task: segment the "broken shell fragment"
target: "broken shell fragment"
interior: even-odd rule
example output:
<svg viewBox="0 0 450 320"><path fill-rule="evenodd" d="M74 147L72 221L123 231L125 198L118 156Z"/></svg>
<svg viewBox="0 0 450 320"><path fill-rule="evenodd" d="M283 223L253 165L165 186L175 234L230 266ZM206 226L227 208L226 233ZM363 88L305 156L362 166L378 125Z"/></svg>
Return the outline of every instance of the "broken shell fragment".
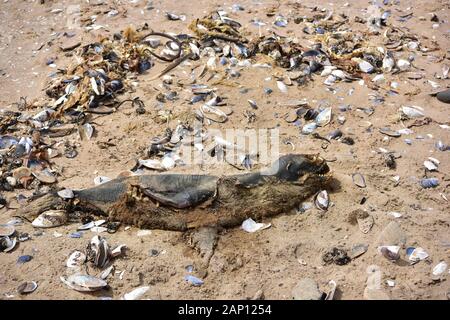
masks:
<svg viewBox="0 0 450 320"><path fill-rule="evenodd" d="M366 244L357 244L353 246L352 247L350 253L350 258L353 259L360 256L365 253L368 249L368 245Z"/></svg>
<svg viewBox="0 0 450 320"><path fill-rule="evenodd" d="M428 171L436 171L438 168L438 166L433 162L429 160L427 160L423 163L425 167Z"/></svg>
<svg viewBox="0 0 450 320"><path fill-rule="evenodd" d="M109 181L111 181L111 178L104 176L96 176L98 177L94 178L94 183L96 186L100 185Z"/></svg>
<svg viewBox="0 0 450 320"><path fill-rule="evenodd" d="M400 247L398 246L380 246L382 247L378 247L378 251L386 258L389 260L394 261L399 259L400 257L399 250L400 252Z"/></svg>
<svg viewBox="0 0 450 320"><path fill-rule="evenodd" d="M25 282L20 285L19 286L17 289L18 293L22 295L34 292L38 286L36 282L32 281L30 282Z"/></svg>
<svg viewBox="0 0 450 320"><path fill-rule="evenodd" d="M65 210L49 210L42 213L32 222L32 226L40 228L50 228L60 226L64 224L67 220L67 214Z"/></svg>
<svg viewBox="0 0 450 320"><path fill-rule="evenodd" d="M138 300L151 288L148 286L142 286L144 287L137 288L130 292L125 294L123 298L125 300Z"/></svg>
<svg viewBox="0 0 450 320"><path fill-rule="evenodd" d="M61 190L57 192L58 196L59 196L64 199L70 199L74 198L74 194L72 190L70 189L64 189L62 190Z"/></svg>
<svg viewBox="0 0 450 320"><path fill-rule="evenodd" d="M69 257L66 263L66 266L69 268L76 268L81 266L86 260L86 255L80 251L74 251Z"/></svg>
<svg viewBox="0 0 450 320"><path fill-rule="evenodd" d="M419 107L415 106L407 107L408 106L403 106L401 109L402 114L407 117L413 119L411 118L416 118L423 117L424 115L424 113L422 111L423 109Z"/></svg>
<svg viewBox="0 0 450 320"><path fill-rule="evenodd" d="M422 248L420 247L416 247L409 256L409 260L413 262L417 262L425 259L429 256L427 252Z"/></svg>
<svg viewBox="0 0 450 320"><path fill-rule="evenodd" d="M60 277L61 281L67 285L71 289L82 292L88 292L97 291L107 286L107 282L101 279L88 275L83 275L79 274L77 275L70 275L67 279Z"/></svg>
<svg viewBox="0 0 450 320"><path fill-rule="evenodd" d="M441 275L447 270L448 266L446 262L442 261L439 263L433 268L432 273L433 276L439 276Z"/></svg>
<svg viewBox="0 0 450 320"><path fill-rule="evenodd" d="M276 81L278 89L283 93L287 93L288 91L287 87L283 82L278 80L279 81Z"/></svg>
<svg viewBox="0 0 450 320"><path fill-rule="evenodd" d="M272 225L270 224L260 223L256 223L253 219L249 218L243 222L241 228L247 232L252 233L257 231L266 229L270 227Z"/></svg>
<svg viewBox="0 0 450 320"><path fill-rule="evenodd" d="M317 208L321 210L325 211L328 209L329 205L329 198L328 194L326 190L321 190L315 197L314 202Z"/></svg>
<svg viewBox="0 0 450 320"><path fill-rule="evenodd" d="M364 178L363 175L359 173L356 173L352 175L352 179L355 185L361 188L365 188L366 187L366 183Z"/></svg>
<svg viewBox="0 0 450 320"><path fill-rule="evenodd" d="M374 223L374 221L373 217L366 212L365 213L365 214L361 216L357 217L357 220L359 228L362 233L367 234L370 230L372 227Z"/></svg>

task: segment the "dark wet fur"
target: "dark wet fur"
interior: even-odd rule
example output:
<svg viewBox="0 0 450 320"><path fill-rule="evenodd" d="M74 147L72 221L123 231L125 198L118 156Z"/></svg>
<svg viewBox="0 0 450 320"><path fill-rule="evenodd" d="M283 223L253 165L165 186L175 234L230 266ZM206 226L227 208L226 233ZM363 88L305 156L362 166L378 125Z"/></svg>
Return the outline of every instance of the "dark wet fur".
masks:
<svg viewBox="0 0 450 320"><path fill-rule="evenodd" d="M111 221L119 221L125 224L146 228L184 231L190 229L208 226L215 227L233 227L250 217L257 220L283 213L286 213L297 207L300 203L320 190L329 180L329 169L324 159L312 155L286 155L277 160L269 170L258 172L220 177L203 175L168 174L135 176L116 179L96 187L75 192L77 205L108 214ZM19 210L26 215L35 215L56 204L61 207L65 202L48 194L45 200L39 200L40 208L31 202L29 209L25 208Z"/></svg>

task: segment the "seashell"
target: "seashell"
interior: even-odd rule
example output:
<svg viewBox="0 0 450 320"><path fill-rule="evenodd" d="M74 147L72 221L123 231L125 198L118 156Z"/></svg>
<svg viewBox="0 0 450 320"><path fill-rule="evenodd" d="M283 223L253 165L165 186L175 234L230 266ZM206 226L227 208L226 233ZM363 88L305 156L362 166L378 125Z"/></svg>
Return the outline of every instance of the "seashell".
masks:
<svg viewBox="0 0 450 320"><path fill-rule="evenodd" d="M427 160L423 163L425 167L428 171L435 171L439 168L438 167L434 162Z"/></svg>
<svg viewBox="0 0 450 320"><path fill-rule="evenodd" d="M422 248L420 247L416 247L409 256L409 260L413 262L417 262L425 259L429 256L427 252Z"/></svg>
<svg viewBox="0 0 450 320"><path fill-rule="evenodd" d="M143 166L149 169L159 170L163 170L165 169L161 166L161 162L160 160L152 159L148 159L144 160L140 159L139 158L138 163L141 166Z"/></svg>
<svg viewBox="0 0 450 320"><path fill-rule="evenodd" d="M435 146L438 150L442 151L446 151L450 149L450 146L445 144L440 140L436 142Z"/></svg>
<svg viewBox="0 0 450 320"><path fill-rule="evenodd" d="M15 247L17 243L17 242L16 238L12 238L12 239L7 236L0 238L0 251L7 252L8 252L12 251Z"/></svg>
<svg viewBox="0 0 450 320"><path fill-rule="evenodd" d="M314 121L313 123L310 123L303 126L302 130L302 134L309 134L313 132L317 127L317 125Z"/></svg>
<svg viewBox="0 0 450 320"><path fill-rule="evenodd" d="M298 118L297 110L290 110L285 116L284 118L286 122L290 123L295 122Z"/></svg>
<svg viewBox="0 0 450 320"><path fill-rule="evenodd" d="M90 140L92 137L94 133L94 128L91 124L87 123L84 124L78 128L80 137L83 140Z"/></svg>
<svg viewBox="0 0 450 320"><path fill-rule="evenodd" d="M321 127L325 126L330 123L331 119L331 107L330 107L328 108L327 108L322 111L316 116L315 121L316 124Z"/></svg>
<svg viewBox="0 0 450 320"><path fill-rule="evenodd" d="M96 267L102 268L109 262L109 258L111 254L109 247L105 239L98 235L95 235L91 240L87 248L87 254L88 260L92 262Z"/></svg>
<svg viewBox="0 0 450 320"><path fill-rule="evenodd" d="M247 100L250 106L254 109L258 109L257 103L253 100L249 100L251 99Z"/></svg>
<svg viewBox="0 0 450 320"><path fill-rule="evenodd" d="M374 71L374 67L368 62L364 60L360 60L358 64L360 70L365 73L370 73Z"/></svg>
<svg viewBox="0 0 450 320"><path fill-rule="evenodd" d="M288 23L287 19L282 16L277 16L274 22L274 26L275 25L279 27L285 27L289 24Z"/></svg>
<svg viewBox="0 0 450 320"><path fill-rule="evenodd" d="M113 257L113 258L118 256L122 254L123 254L124 250L127 248L125 244L121 244L114 248L111 252L111 257Z"/></svg>
<svg viewBox="0 0 450 320"><path fill-rule="evenodd" d="M3 224L1 225L0 226L0 237L8 237L12 236L15 232L16 231L13 225Z"/></svg>
<svg viewBox="0 0 450 320"><path fill-rule="evenodd" d="M69 268L75 268L80 267L84 264L86 260L86 256L83 252L79 251L74 251L69 257L66 263L66 266Z"/></svg>
<svg viewBox="0 0 450 320"><path fill-rule="evenodd" d="M40 228L50 228L60 226L64 224L67 220L67 215L65 210L49 210L42 213L32 222L32 226Z"/></svg>
<svg viewBox="0 0 450 320"><path fill-rule="evenodd" d="M336 82L337 78L338 77L334 77L336 76L330 74L325 80L324 83L325 85L330 86L332 85Z"/></svg>
<svg viewBox="0 0 450 320"><path fill-rule="evenodd" d="M100 277L101 279L105 280L114 269L114 266L112 265L110 266L101 272Z"/></svg>
<svg viewBox="0 0 450 320"><path fill-rule="evenodd" d="M329 288L328 292L325 297L325 300L333 300L334 298L335 293L337 288L337 284L334 280L330 280L328 284L330 286L330 290Z"/></svg>
<svg viewBox="0 0 450 320"><path fill-rule="evenodd" d="M372 80L372 82L377 83L375 84L380 84L384 83L386 79L385 78L383 74L378 74L380 75L376 75Z"/></svg>
<svg viewBox="0 0 450 320"><path fill-rule="evenodd" d="M366 244L357 244L353 246L352 247L350 253L350 258L353 259L360 256L365 253L368 249L368 245Z"/></svg>
<svg viewBox="0 0 450 320"><path fill-rule="evenodd" d="M94 178L94 185L96 185L97 186L107 182L111 181L111 178L104 176L96 176L98 177Z"/></svg>
<svg viewBox="0 0 450 320"><path fill-rule="evenodd" d="M194 276L190 275L186 275L184 278L186 281L194 286L200 286L204 284L204 281Z"/></svg>
<svg viewBox="0 0 450 320"><path fill-rule="evenodd" d="M440 101L444 103L450 103L450 89L449 89L442 91L436 94L436 98Z"/></svg>
<svg viewBox="0 0 450 320"><path fill-rule="evenodd" d="M241 226L241 228L247 232L252 233L257 231L266 229L270 227L271 225L272 224L256 223L253 219L249 218L243 222Z"/></svg>
<svg viewBox="0 0 450 320"><path fill-rule="evenodd" d="M334 130L327 135L327 138L330 139L336 139L334 140L341 138L343 134L341 130L339 129L335 129L337 130Z"/></svg>
<svg viewBox="0 0 450 320"><path fill-rule="evenodd" d="M394 131L389 128L380 128L379 131L381 133L391 137L400 137L401 135L398 131Z"/></svg>
<svg viewBox="0 0 450 320"><path fill-rule="evenodd" d="M93 226L95 227L90 228L90 232L91 231L95 233L99 233L106 232L108 229L105 227Z"/></svg>
<svg viewBox="0 0 450 320"><path fill-rule="evenodd" d="M378 247L378 250L383 256L389 260L394 261L399 259L400 257L399 250L400 252L400 246L380 246L382 247Z"/></svg>
<svg viewBox="0 0 450 320"><path fill-rule="evenodd" d="M33 170L32 175L41 182L47 184L51 184L56 182L56 177L47 169L45 169L41 171L34 171Z"/></svg>
<svg viewBox="0 0 450 320"><path fill-rule="evenodd" d="M60 277L61 281L67 285L71 289L82 292L90 292L99 290L107 286L107 282L101 279L88 275L76 274L78 275L70 275L67 279Z"/></svg>
<svg viewBox="0 0 450 320"><path fill-rule="evenodd" d="M382 69L384 72L388 72L392 71L392 70L395 65L395 61L391 53L387 53L383 59L382 64Z"/></svg>
<svg viewBox="0 0 450 320"><path fill-rule="evenodd" d="M33 256L29 255L22 255L21 257L20 255L17 261L17 264L23 264L28 262L32 260L33 258Z"/></svg>
<svg viewBox="0 0 450 320"><path fill-rule="evenodd" d="M326 212L329 206L329 198L328 194L326 190L323 190L316 194L316 195L314 199L314 202L317 208Z"/></svg>
<svg viewBox="0 0 450 320"><path fill-rule="evenodd" d="M396 64L396 66L397 66L399 70L404 71L409 69L411 65L409 61L403 59L399 59Z"/></svg>
<svg viewBox="0 0 450 320"><path fill-rule="evenodd" d="M17 289L18 293L22 295L34 292L37 288L38 286L36 282L32 281L30 282L23 282Z"/></svg>
<svg viewBox="0 0 450 320"><path fill-rule="evenodd" d="M355 173L352 175L352 179L355 185L361 188L365 188L366 186L365 180L363 176L359 173Z"/></svg>
<svg viewBox="0 0 450 320"><path fill-rule="evenodd" d="M432 273L435 276L439 276L441 275L447 270L448 266L446 262L442 261L439 263L433 268Z"/></svg>
<svg viewBox="0 0 450 320"><path fill-rule="evenodd" d="M433 188L439 185L439 180L436 178L427 178L420 180L420 185L424 188Z"/></svg>
<svg viewBox="0 0 450 320"><path fill-rule="evenodd" d="M59 196L64 199L70 199L74 198L74 194L72 190L70 189L64 189L62 190L61 190L57 192L58 196Z"/></svg>
<svg viewBox="0 0 450 320"><path fill-rule="evenodd" d="M157 38L154 38L148 37L144 39L143 38L142 43L149 45L150 47L154 49L161 45L161 40Z"/></svg>
<svg viewBox="0 0 450 320"><path fill-rule="evenodd" d="M144 286L133 290L130 292L125 294L123 298L125 300L138 300L151 288L148 286Z"/></svg>
<svg viewBox="0 0 450 320"><path fill-rule="evenodd" d="M287 93L288 91L287 87L283 82L278 80L279 81L276 81L278 89L283 93Z"/></svg>
<svg viewBox="0 0 450 320"><path fill-rule="evenodd" d="M42 111L36 114L32 119L40 122L44 122L47 121L50 117L55 111L55 110L47 108Z"/></svg>
<svg viewBox="0 0 450 320"><path fill-rule="evenodd" d="M423 117L424 115L424 113L420 110L424 110L421 108L416 106L406 107L408 106L404 106L400 109L402 113L402 114L408 117L409 118L416 118Z"/></svg>

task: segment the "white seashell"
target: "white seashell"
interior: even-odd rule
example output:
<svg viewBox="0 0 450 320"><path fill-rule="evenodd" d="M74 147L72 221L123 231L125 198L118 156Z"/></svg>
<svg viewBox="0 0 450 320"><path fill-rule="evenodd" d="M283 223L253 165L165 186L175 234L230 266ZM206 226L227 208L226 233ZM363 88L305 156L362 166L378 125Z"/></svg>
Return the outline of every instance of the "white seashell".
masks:
<svg viewBox="0 0 450 320"><path fill-rule="evenodd" d="M48 228L60 226L64 224L67 220L67 215L65 211L66 210L50 210L45 212L44 212L37 217L32 223L33 227L44 228Z"/></svg>
<svg viewBox="0 0 450 320"><path fill-rule="evenodd" d="M398 212L394 212L392 211L393 212L389 212L387 213L395 218L398 218L402 217L402 214Z"/></svg>
<svg viewBox="0 0 450 320"><path fill-rule="evenodd" d="M409 61L403 59L399 59L397 62L397 67L402 71L408 70L409 69L411 64L410 63Z"/></svg>
<svg viewBox="0 0 450 320"><path fill-rule="evenodd" d="M112 265L110 266L103 271L101 272L100 277L101 279L105 280L113 270L114 268L114 266Z"/></svg>
<svg viewBox="0 0 450 320"><path fill-rule="evenodd" d="M125 294L123 298L125 300L138 300L151 288L148 286L142 286L144 287L137 288L130 292Z"/></svg>
<svg viewBox="0 0 450 320"><path fill-rule="evenodd" d="M167 170L171 169L175 167L175 160L170 156L164 156L161 161L161 167Z"/></svg>
<svg viewBox="0 0 450 320"><path fill-rule="evenodd" d="M391 57L392 56L386 55L383 60L382 65L382 69L384 72L388 72L392 71L393 68L395 64L395 60Z"/></svg>
<svg viewBox="0 0 450 320"><path fill-rule="evenodd" d="M95 266L102 268L109 262L109 258L111 254L108 244L105 239L98 235L95 235L91 240L89 244L87 249L88 255L89 260L92 261Z"/></svg>
<svg viewBox="0 0 450 320"><path fill-rule="evenodd" d="M76 268L81 266L86 260L86 255L83 253L79 251L74 251L69 257L66 263L66 266L69 268Z"/></svg>
<svg viewBox="0 0 450 320"><path fill-rule="evenodd" d="M41 171L34 171L33 170L32 175L41 182L44 183L51 184L56 182L56 178L47 168Z"/></svg>
<svg viewBox="0 0 450 320"><path fill-rule="evenodd" d="M431 157L429 157L427 158L437 166L441 163L440 162L438 159Z"/></svg>
<svg viewBox="0 0 450 320"><path fill-rule="evenodd" d="M309 134L313 132L317 127L317 125L314 121L313 123L310 123L303 126L302 130L302 134Z"/></svg>
<svg viewBox="0 0 450 320"><path fill-rule="evenodd" d="M324 66L324 68L322 72L321 71L321 76L323 77L331 75L332 71L337 69L336 68L335 66Z"/></svg>
<svg viewBox="0 0 450 320"><path fill-rule="evenodd" d="M276 81L278 89L283 93L287 93L288 91L287 87L283 82L278 80L279 81Z"/></svg>
<svg viewBox="0 0 450 320"><path fill-rule="evenodd" d="M111 178L104 176L96 176L98 177L94 178L94 183L96 186L100 185L109 181L111 181Z"/></svg>
<svg viewBox="0 0 450 320"><path fill-rule="evenodd" d="M143 166L149 169L160 170L164 170L161 164L160 160L153 159L149 159L143 160L139 159L138 162L140 166Z"/></svg>
<svg viewBox="0 0 450 320"><path fill-rule="evenodd" d="M93 77L91 77L90 80L91 86L96 95L100 95L100 93L98 89L97 82L96 84L96 79Z"/></svg>
<svg viewBox="0 0 450 320"><path fill-rule="evenodd" d="M33 120L36 120L40 122L44 122L48 120L49 119L51 114L55 112L55 110L47 108L42 111L38 113L34 116L33 115Z"/></svg>
<svg viewBox="0 0 450 320"><path fill-rule="evenodd" d="M20 294L26 294L34 292L37 288L38 286L36 282L34 281L30 281L32 282L24 282L19 286L17 290L19 293Z"/></svg>
<svg viewBox="0 0 450 320"><path fill-rule="evenodd" d="M442 274L447 270L448 266L446 262L442 261L436 265L433 269L432 273L434 276L438 276Z"/></svg>
<svg viewBox="0 0 450 320"><path fill-rule="evenodd" d="M122 244L114 248L111 252L111 257L113 257L113 258L118 256L122 254L123 252L122 250L127 248L125 244Z"/></svg>
<svg viewBox="0 0 450 320"><path fill-rule="evenodd" d="M331 110L332 112L331 107L325 109L318 114L315 119L315 122L317 125L322 127L327 125L331 120L331 114L332 116Z"/></svg>
<svg viewBox="0 0 450 320"><path fill-rule="evenodd" d="M328 194L326 190L323 190L317 194L314 200L315 204L318 209L326 211L328 209L329 205L329 198Z"/></svg>
<svg viewBox="0 0 450 320"><path fill-rule="evenodd" d="M376 75L372 80L372 82L379 84L383 83L385 82L385 78L383 74L378 74L380 75Z"/></svg>
<svg viewBox="0 0 450 320"><path fill-rule="evenodd" d="M374 67L368 62L364 60L361 60L358 65L360 70L365 73L370 73L374 71Z"/></svg>
<svg viewBox="0 0 450 320"><path fill-rule="evenodd" d="M101 279L94 277L95 276L76 274L78 275L70 275L67 279L60 277L61 281L67 285L68 287L77 291L84 292L96 291L101 289L107 286L107 282Z"/></svg>
<svg viewBox="0 0 450 320"><path fill-rule="evenodd" d="M406 116L410 118L414 118L423 117L424 115L424 113L419 109L423 109L421 108L416 106L406 107L408 106L404 106L399 110Z"/></svg>
<svg viewBox="0 0 450 320"><path fill-rule="evenodd" d="M266 229L270 227L272 225L270 224L260 223L256 223L253 219L249 218L243 222L241 226L241 228L247 232L252 233L257 231Z"/></svg>
<svg viewBox="0 0 450 320"><path fill-rule="evenodd" d="M427 160L423 163L425 167L425 168L430 171L436 171L438 168L438 166L434 163L431 161Z"/></svg>
<svg viewBox="0 0 450 320"><path fill-rule="evenodd" d="M94 128L91 124L87 123L86 123L79 127L79 134L81 139L84 140L90 140L92 137L94 133Z"/></svg>
<svg viewBox="0 0 450 320"><path fill-rule="evenodd" d="M108 229L104 227L95 226L91 228L90 227L90 231L94 232L95 233L99 233L106 232Z"/></svg>
<svg viewBox="0 0 450 320"><path fill-rule="evenodd" d="M72 190L70 189L64 189L62 190L61 190L57 192L58 196L59 196L64 199L70 199L74 198L74 194Z"/></svg>
<svg viewBox="0 0 450 320"><path fill-rule="evenodd" d="M414 249L414 250L409 257L409 260L414 262L426 259L429 255L428 254L423 248L419 247L418 247Z"/></svg>
<svg viewBox="0 0 450 320"><path fill-rule="evenodd" d="M337 78L333 75L330 74L326 79L325 78L324 84L330 86L334 84L336 82Z"/></svg>
<svg viewBox="0 0 450 320"><path fill-rule="evenodd" d="M348 76L344 71L337 69L338 70L333 70L331 73L331 75L335 77L343 80L348 78Z"/></svg>

